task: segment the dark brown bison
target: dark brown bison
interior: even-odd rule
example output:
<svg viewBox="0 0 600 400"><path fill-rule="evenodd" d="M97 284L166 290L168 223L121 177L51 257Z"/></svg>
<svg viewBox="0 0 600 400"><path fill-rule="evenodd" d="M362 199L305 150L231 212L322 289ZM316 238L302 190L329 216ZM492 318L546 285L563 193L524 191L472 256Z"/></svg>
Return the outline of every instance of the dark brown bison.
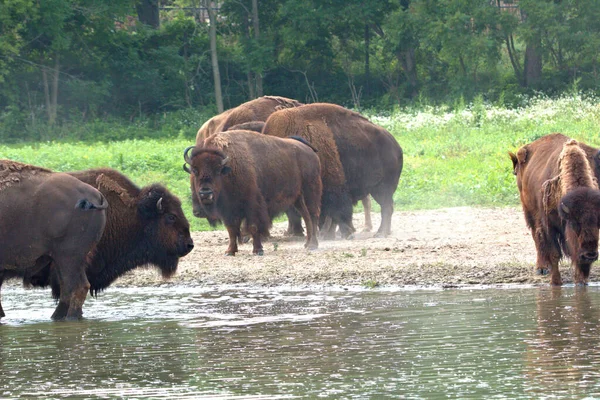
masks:
<svg viewBox="0 0 600 400"><path fill-rule="evenodd" d="M188 222L182 210L180 200L160 184L153 184L140 189L134 183L121 173L112 169L94 169L70 173L73 177L97 187L111 204L107 214L106 228L86 271L91 293L96 295L100 291L106 288L119 277L129 271L141 266L152 265L157 267L166 279L175 273L180 258L188 254L194 247L190 234ZM54 297L60 295L60 287L56 285L57 274L47 269L31 279L30 283L36 286L52 285Z"/></svg>
<svg viewBox="0 0 600 400"><path fill-rule="evenodd" d="M105 228L107 201L99 191L67 174L53 172L49 170L8 160L0 160L0 254L0 287L4 279L19 277L25 280L52 265L57 272L56 284L61 293L58 304L51 319L77 319L82 317L82 307L90 286L85 274L86 268L95 253L94 248L100 239ZM5 316L0 303L0 318Z"/></svg>
<svg viewBox="0 0 600 400"><path fill-rule="evenodd" d="M295 100L278 96L265 96L249 101L231 109L227 110L205 122L199 130L196 137L196 146L200 146L204 139L215 133L230 130L250 130L257 131L258 124L265 121L275 111L282 109L300 106L302 104ZM193 179L190 175L190 184L192 195L192 202L193 212L196 217L207 219L211 226L215 226L218 221L203 214L202 208L196 194L197 192L193 186ZM303 235L300 219L300 216L291 211L291 217L298 221L301 227L297 228L295 233L288 230L289 234Z"/></svg>
<svg viewBox="0 0 600 400"><path fill-rule="evenodd" d="M397 187L403 164L403 156L402 149L392 135L384 129L370 122L359 114L333 104L317 103L278 111L272 114L266 122L263 133L267 135L280 137L295 136L303 137L317 149L321 164L323 191L321 207L321 219L323 223L325 217L331 217L334 223L339 225L343 237L350 237L354 230L352 223L352 206L359 200L367 198L370 193L381 206L382 220L376 236L384 237L390 234L393 209L393 195Z"/></svg>
<svg viewBox="0 0 600 400"><path fill-rule="evenodd" d="M234 255L238 251L237 239L240 235L241 222L245 220L253 241L253 254L263 255L261 236L267 234L273 218L293 206L302 216L307 228L307 238L305 246L310 249L317 249L316 227L318 223L321 192L320 167L319 158L307 144L295 139L283 139L261 135L250 131L228 131L214 134L202 142L202 146L190 146L184 152L185 170L192 175L197 194L204 212L211 218L217 218L223 221L228 231L230 240L226 255Z"/></svg>
<svg viewBox="0 0 600 400"><path fill-rule="evenodd" d="M550 134L518 149L517 154L509 153L512 160L525 218L527 225L531 229L537 252L536 270L540 275L550 272L552 285L562 285L558 264L563 254L571 258L573 267L575 284L585 284L589 276L591 265L598 257L598 239L600 204L600 193L595 175L597 150L560 134Z"/></svg>

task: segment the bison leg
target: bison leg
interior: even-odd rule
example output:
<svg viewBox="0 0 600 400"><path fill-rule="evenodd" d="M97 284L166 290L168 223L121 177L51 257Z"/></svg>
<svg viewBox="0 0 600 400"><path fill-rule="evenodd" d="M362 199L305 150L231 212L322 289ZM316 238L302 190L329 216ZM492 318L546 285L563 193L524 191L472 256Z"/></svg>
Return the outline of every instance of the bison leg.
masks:
<svg viewBox="0 0 600 400"><path fill-rule="evenodd" d="M301 215L299 215L296 209L291 207L286 212L288 219L288 228L286 234L288 236L293 236L304 237L304 231L303 231Z"/></svg>
<svg viewBox="0 0 600 400"><path fill-rule="evenodd" d="M376 237L388 237L391 233L391 222L393 211L393 192L384 190L380 191L373 191L372 194L373 198L380 204L381 208L381 223L375 236Z"/></svg>
<svg viewBox="0 0 600 400"><path fill-rule="evenodd" d="M337 226L336 224L333 224L333 220L330 216L320 217L324 221L323 222L320 229L320 238L323 240L334 240L335 238L335 234Z"/></svg>
<svg viewBox="0 0 600 400"><path fill-rule="evenodd" d="M305 202L304 197L300 196L297 200L295 204L296 210L300 212L305 223L307 232L307 238L304 247L310 250L314 250L318 248L318 241L315 232L315 227L312 222L316 219L315 213L310 213Z"/></svg>
<svg viewBox="0 0 600 400"><path fill-rule="evenodd" d="M578 264L577 262L573 262L574 284L581 286L587 285L588 280L591 268L591 264Z"/></svg>
<svg viewBox="0 0 600 400"><path fill-rule="evenodd" d="M85 271L85 257L63 257L59 256L55 258L57 271L60 284L60 293L59 302L52 316L52 320L74 320L83 318L82 307L90 288L90 285L87 279Z"/></svg>
<svg viewBox="0 0 600 400"><path fill-rule="evenodd" d="M229 236L229 244L228 248L225 253L225 255L230 256L235 256L235 254L238 250L237 241L238 237L241 235L240 230L240 223L233 225L228 225L226 226Z"/></svg>
<svg viewBox="0 0 600 400"><path fill-rule="evenodd" d="M562 285L562 281L558 265L561 255L559 244L548 237L548 235L542 227L537 227L533 235L537 253L536 268L537 273L543 275L547 275L549 270L551 277L551 284L558 286Z"/></svg>
<svg viewBox="0 0 600 400"><path fill-rule="evenodd" d="M253 243L253 254L262 256L264 253L260 231L257 226L257 225L253 223L248 225L248 229L252 237Z"/></svg>
<svg viewBox="0 0 600 400"><path fill-rule="evenodd" d="M365 225L363 231L364 232L371 232L373 227L371 217L371 200L369 194L362 199L363 209L364 207L365 221Z"/></svg>

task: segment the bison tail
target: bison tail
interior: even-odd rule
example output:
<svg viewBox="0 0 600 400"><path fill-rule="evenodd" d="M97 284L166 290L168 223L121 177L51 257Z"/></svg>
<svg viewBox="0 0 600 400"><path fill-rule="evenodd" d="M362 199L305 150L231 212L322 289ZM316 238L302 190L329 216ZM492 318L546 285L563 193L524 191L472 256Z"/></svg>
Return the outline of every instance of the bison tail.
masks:
<svg viewBox="0 0 600 400"><path fill-rule="evenodd" d="M78 201L75 206L76 209L90 210L94 209L103 210L107 208L108 207L108 203L104 197L105 196L101 196L100 204L95 204L91 201L85 198Z"/></svg>
<svg viewBox="0 0 600 400"><path fill-rule="evenodd" d="M316 153L319 151L314 147L307 141L303 138L299 136L290 136L289 138L296 140L304 144L309 147Z"/></svg>

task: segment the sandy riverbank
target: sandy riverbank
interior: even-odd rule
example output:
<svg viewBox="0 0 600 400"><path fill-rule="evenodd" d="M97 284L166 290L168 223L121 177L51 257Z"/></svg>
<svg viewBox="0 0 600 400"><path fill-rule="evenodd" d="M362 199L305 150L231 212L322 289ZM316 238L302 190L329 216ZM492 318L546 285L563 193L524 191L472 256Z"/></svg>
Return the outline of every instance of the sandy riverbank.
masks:
<svg viewBox="0 0 600 400"><path fill-rule="evenodd" d="M138 270L119 279L114 286L148 286L170 284L201 285L223 285L227 284L304 286L353 285L432 285L449 286L469 284L510 284L514 283L547 284L548 278L534 275L535 249L520 208L482 208L461 207L434 210L395 212L393 218L393 234L386 239L372 238L373 234L361 232L364 220L362 214L355 214L354 222L359 232L354 240L321 241L319 250L310 252L303 249L303 240L283 236L287 223L275 223L270 241L265 243L265 256L253 256L251 244L242 245L236 257L224 256L228 241L227 231L198 232L192 233L196 246L192 253L181 260L177 274L170 281L164 282L154 269ZM560 268L565 283L572 282L572 274L568 265L564 261ZM599 267L592 267L591 281L598 280ZM379 215L373 215L375 227L379 225Z"/></svg>

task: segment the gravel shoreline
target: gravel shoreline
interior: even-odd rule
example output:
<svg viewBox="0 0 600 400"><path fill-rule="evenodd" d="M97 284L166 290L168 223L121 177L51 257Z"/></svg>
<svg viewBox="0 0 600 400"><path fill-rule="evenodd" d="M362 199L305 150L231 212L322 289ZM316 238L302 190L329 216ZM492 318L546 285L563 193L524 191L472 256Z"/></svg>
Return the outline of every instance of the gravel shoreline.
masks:
<svg viewBox="0 0 600 400"><path fill-rule="evenodd" d="M272 238L264 244L265 256L253 256L251 244L242 245L238 254L232 258L224 255L228 242L227 231L194 232L195 250L180 261L177 274L169 281L163 281L154 269L139 270L122 277L114 285L123 287L167 285L171 284L200 286L215 285L318 287L349 286L404 286L409 285L450 287L468 285L532 284L548 285L549 279L534 275L535 247L520 208L497 208L457 207L431 210L395 212L392 221L392 235L386 239L372 237L373 233L362 232L365 215L356 213L353 219L358 232L354 240L321 241L318 251L308 251L303 248L303 239L283 236L288 223L276 223L272 230ZM565 283L573 282L569 263L562 261L560 268ZM376 229L379 225L379 214L373 213L373 223ZM590 281L598 280L597 268L593 267Z"/></svg>
<svg viewBox="0 0 600 400"><path fill-rule="evenodd" d="M357 232L355 240L320 241L318 251L308 251L303 248L304 239L283 236L288 222L274 224L271 239L264 243L265 256L253 256L251 243L242 245L238 254L233 258L224 255L228 242L228 236L225 230L192 233L196 248L180 262L177 273L168 281L163 280L154 268L139 268L119 278L111 287L144 287L177 285L196 286L282 286L301 289L313 288L361 286L366 287L386 286L451 287L470 285L503 285L520 284L549 285L549 278L534 275L535 247L520 208L497 208L457 207L432 210L394 212L392 223L392 235L387 238L373 238L373 233L363 232L364 215L358 213L353 216ZM560 267L564 283L573 283L570 265L563 260ZM590 281L599 281L600 268L593 266ZM374 212L373 225L378 228L380 217ZM19 285L19 280L11 280L8 285Z"/></svg>

